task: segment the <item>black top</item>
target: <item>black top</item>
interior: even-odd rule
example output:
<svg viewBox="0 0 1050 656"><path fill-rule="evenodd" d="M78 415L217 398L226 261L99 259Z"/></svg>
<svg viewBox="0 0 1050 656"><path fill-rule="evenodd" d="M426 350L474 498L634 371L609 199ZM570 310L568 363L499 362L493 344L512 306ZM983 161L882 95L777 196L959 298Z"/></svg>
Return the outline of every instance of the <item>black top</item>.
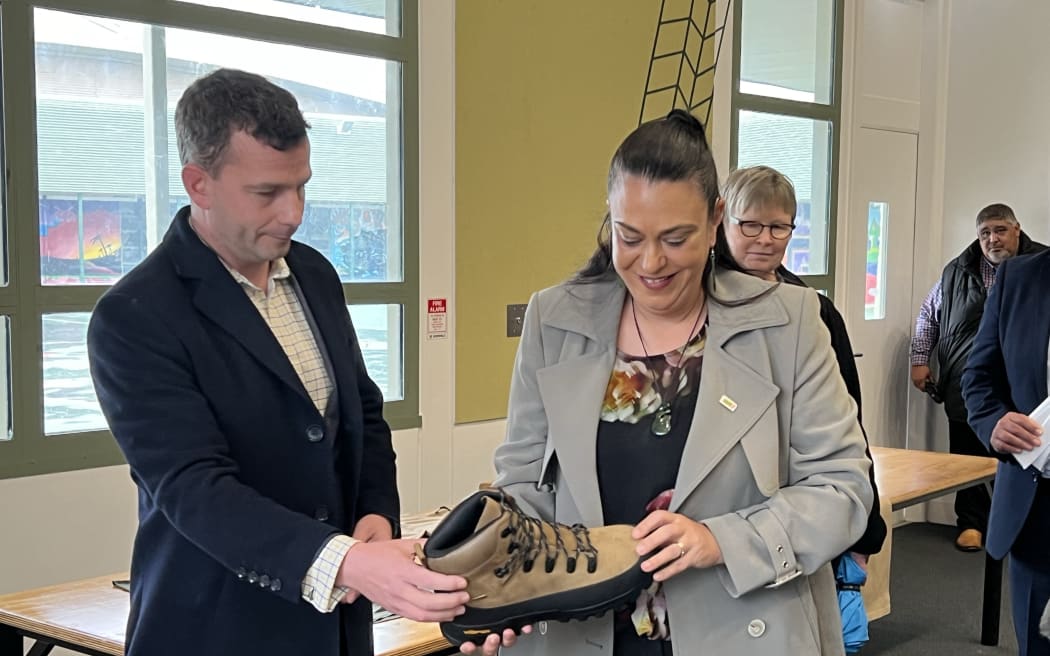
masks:
<svg viewBox="0 0 1050 656"><path fill-rule="evenodd" d="M699 386L705 331L702 330L683 350L680 368L672 365L679 357L679 351L648 357L640 357L619 353L608 386L597 433L596 461L604 524L636 524L649 514L647 507L660 495L674 488L679 466L693 418ZM671 656L671 642L638 636L626 610L616 615L613 656ZM662 436L655 435L651 429L657 408L666 397L669 401L673 395L670 432ZM654 376L660 382L654 386ZM668 496L661 507L665 509Z"/></svg>

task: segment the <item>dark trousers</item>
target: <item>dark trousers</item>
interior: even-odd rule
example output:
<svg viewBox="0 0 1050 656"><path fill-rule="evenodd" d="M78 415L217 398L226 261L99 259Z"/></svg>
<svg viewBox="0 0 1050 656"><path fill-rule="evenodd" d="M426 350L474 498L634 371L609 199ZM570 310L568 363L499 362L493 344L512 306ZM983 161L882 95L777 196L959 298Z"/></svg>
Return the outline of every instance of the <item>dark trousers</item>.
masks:
<svg viewBox="0 0 1050 656"><path fill-rule="evenodd" d="M1050 640L1040 634L1039 629L1040 618L1050 598L1050 573L1044 561L1042 567L1034 566L1015 557L1010 557L1009 574L1012 614L1019 649L1018 656L1050 656Z"/></svg>
<svg viewBox="0 0 1050 656"><path fill-rule="evenodd" d="M986 533L991 502L989 493L984 483L960 490L956 493L954 509L957 517L957 525L960 530L975 529L982 533ZM989 452L966 422L949 420L949 438L950 452L954 454L981 456L988 457Z"/></svg>

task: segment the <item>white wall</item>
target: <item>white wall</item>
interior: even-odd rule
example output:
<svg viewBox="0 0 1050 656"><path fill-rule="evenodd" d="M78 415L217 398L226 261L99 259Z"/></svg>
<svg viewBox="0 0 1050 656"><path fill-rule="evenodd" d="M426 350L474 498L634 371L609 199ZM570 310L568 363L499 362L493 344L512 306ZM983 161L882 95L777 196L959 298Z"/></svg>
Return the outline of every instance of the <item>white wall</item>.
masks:
<svg viewBox="0 0 1050 656"><path fill-rule="evenodd" d="M844 77L849 110L844 113L844 159L848 159L848 132L858 124L919 133L914 260L911 286L915 313L945 265L975 238L974 218L981 207L996 201L1012 205L1027 233L1045 243L1050 235L1050 134L1045 117L1050 101L1050 82L1043 73L1050 61L1050 46L1043 33L1050 22L1050 3L1032 0L861 0L847 3L847 48ZM909 392L908 447L947 451L947 431L943 411L916 392ZM926 519L954 524L950 498L929 504ZM918 37L922 53L914 53L906 46ZM848 189L848 160L840 189ZM840 226L840 247L851 226ZM849 203L849 197L840 197L840 208ZM923 518L922 513L909 513L911 519Z"/></svg>
<svg viewBox="0 0 1050 656"><path fill-rule="evenodd" d="M856 213L851 192L873 186L858 178L860 167L854 152L854 134L861 128L918 135L919 153L916 175L916 221L911 241L897 237L886 247L901 248L906 241L911 250L914 267L888 270L888 288L911 290L911 305L917 309L925 293L927 270L914 254L930 252L930 229L939 230L939 218L931 217L927 191L936 158L929 145L936 142L936 123L922 120L936 105L936 61L927 61L931 46L924 31L938 0L862 0L847 3L844 30L842 142L840 168L837 255L838 304L846 316L853 335L864 336L866 326L853 325L864 315L860 299L855 293L860 283L855 274L864 270L863 251L856 242L866 240L867 224L862 215ZM874 444L914 448L946 448L941 412L908 384L906 424L897 417L869 418L869 423L893 427L905 426L903 434L870 435ZM904 336L911 335L913 320L901 318L888 331ZM906 336L901 343L884 353L882 357L905 357ZM909 520L923 519L922 509L909 510ZM906 378L907 363L895 362L901 378ZM855 349L869 351L877 346L855 343ZM866 397L876 398L875 391L864 389ZM867 381L884 378L872 372ZM870 367L877 363L870 361L861 364Z"/></svg>
<svg viewBox="0 0 1050 656"><path fill-rule="evenodd" d="M945 157L943 260L956 256L976 236L974 220L981 207L993 202L1004 202L1013 207L1026 233L1044 244L1050 236L1050 127L1047 110L1050 105L1050 81L1045 72L1050 64L1050 42L1046 38L1046 28L1050 23L1050 3L1039 0L950 0L950 39Z"/></svg>

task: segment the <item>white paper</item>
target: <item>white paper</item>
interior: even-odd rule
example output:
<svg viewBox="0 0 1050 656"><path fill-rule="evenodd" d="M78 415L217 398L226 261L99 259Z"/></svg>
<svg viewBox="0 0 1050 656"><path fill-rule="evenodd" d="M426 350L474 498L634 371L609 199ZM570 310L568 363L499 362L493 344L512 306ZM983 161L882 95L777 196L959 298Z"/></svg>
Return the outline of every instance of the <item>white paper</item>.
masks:
<svg viewBox="0 0 1050 656"><path fill-rule="evenodd" d="M1041 445L1029 451L1014 454L1015 458L1023 469L1033 465L1042 472L1050 456L1050 440L1048 435L1050 427L1050 397L1048 397L1028 416L1044 428L1044 434L1041 440Z"/></svg>

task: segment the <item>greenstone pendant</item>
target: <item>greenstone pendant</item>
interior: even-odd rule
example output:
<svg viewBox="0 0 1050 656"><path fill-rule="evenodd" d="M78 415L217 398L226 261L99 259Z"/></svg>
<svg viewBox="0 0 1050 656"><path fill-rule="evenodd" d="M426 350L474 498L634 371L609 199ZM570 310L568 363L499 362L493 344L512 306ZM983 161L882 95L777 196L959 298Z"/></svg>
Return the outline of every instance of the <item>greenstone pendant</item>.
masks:
<svg viewBox="0 0 1050 656"><path fill-rule="evenodd" d="M671 405L666 402L659 406L654 415L651 426L651 430L653 434L660 437L668 435L671 430L671 422L672 416Z"/></svg>

